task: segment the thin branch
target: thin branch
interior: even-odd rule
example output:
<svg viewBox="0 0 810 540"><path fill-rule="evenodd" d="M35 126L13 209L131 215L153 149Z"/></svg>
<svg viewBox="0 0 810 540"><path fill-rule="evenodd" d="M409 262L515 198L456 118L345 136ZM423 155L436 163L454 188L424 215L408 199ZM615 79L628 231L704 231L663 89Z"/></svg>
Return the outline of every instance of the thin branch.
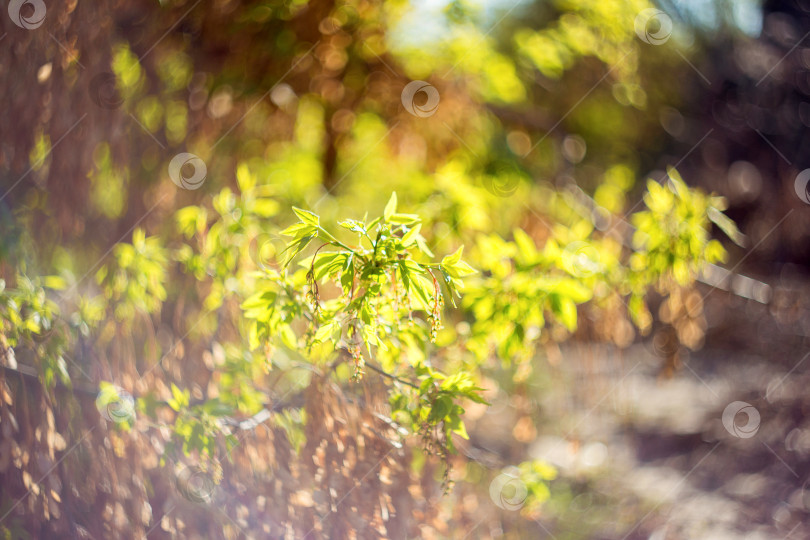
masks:
<svg viewBox="0 0 810 540"><path fill-rule="evenodd" d="M398 377L385 371L380 367L377 366L370 362L366 361L365 364L366 366L379 374L391 379L402 384L409 386L418 390L420 386L410 381L405 380Z"/></svg>
<svg viewBox="0 0 810 540"><path fill-rule="evenodd" d="M265 406L255 414L245 419L240 419L227 416L218 417L225 424L232 427L237 427L244 431L251 430L269 418L272 413L291 408L300 408L305 405L300 399L300 395L293 395L288 401L280 401L271 407ZM21 382L28 381L35 384L42 385L42 381L34 368L24 364L17 364L16 368L0 364L0 369L8 373L21 376ZM82 385L73 384L69 386L57 380L55 384L55 389L96 398L99 393L98 388ZM189 407L199 406L205 404L207 400L190 400ZM154 403L158 406L170 406L167 401L158 400ZM142 396L132 395L133 399L138 399Z"/></svg>
<svg viewBox="0 0 810 540"><path fill-rule="evenodd" d="M42 381L36 370L32 367L18 362L16 368L6 365L0 364L0 369L11 374L15 374L36 382L42 385ZM58 377L54 382L54 388L65 390L73 393L77 393L95 397L100 392L97 388L79 384L75 384L65 385Z"/></svg>

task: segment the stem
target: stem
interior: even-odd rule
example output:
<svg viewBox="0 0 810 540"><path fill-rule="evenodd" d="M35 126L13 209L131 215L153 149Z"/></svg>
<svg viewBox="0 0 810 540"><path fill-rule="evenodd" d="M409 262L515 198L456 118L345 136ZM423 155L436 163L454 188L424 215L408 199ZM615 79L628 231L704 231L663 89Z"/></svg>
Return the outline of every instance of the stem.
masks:
<svg viewBox="0 0 810 540"><path fill-rule="evenodd" d="M333 237L329 232L319 226L318 229L323 235L323 239L327 244L331 244L335 246L346 250L350 252L365 262L365 259L362 254L359 253L354 249Z"/></svg>
<svg viewBox="0 0 810 540"><path fill-rule="evenodd" d="M377 253L379 241L381 237L382 233L382 230L378 230L377 236L375 241L373 242L374 250L373 255L373 259L376 260Z"/></svg>
<svg viewBox="0 0 810 540"><path fill-rule="evenodd" d="M318 247L314 254L312 258L311 265L311 270L314 274L314 267L315 261L320 250L330 244L331 243L327 242Z"/></svg>
<svg viewBox="0 0 810 540"><path fill-rule="evenodd" d="M429 268L428 272L431 276L433 280L434 290L434 294L435 298L434 303L434 309L438 309L439 293L439 286L438 281L433 273Z"/></svg>
<svg viewBox="0 0 810 540"><path fill-rule="evenodd" d="M383 370L382 368L377 366L372 363L367 361L365 364L366 366L379 374L391 379L402 384L404 384L413 388L419 389L418 385L414 383L400 378Z"/></svg>

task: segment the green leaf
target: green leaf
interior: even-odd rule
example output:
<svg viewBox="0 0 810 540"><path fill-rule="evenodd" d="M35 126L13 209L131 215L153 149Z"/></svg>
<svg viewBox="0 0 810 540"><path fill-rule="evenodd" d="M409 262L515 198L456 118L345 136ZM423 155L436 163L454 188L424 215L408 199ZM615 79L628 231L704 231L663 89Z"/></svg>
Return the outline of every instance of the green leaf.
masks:
<svg viewBox="0 0 810 540"><path fill-rule="evenodd" d="M366 231L371 231L374 227L381 223L382 219L382 217L377 217L369 223L366 227Z"/></svg>
<svg viewBox="0 0 810 540"><path fill-rule="evenodd" d="M513 233L515 242L524 258L527 262L531 262L536 258L538 253L534 242L526 232L520 229L515 229Z"/></svg>
<svg viewBox="0 0 810 540"><path fill-rule="evenodd" d="M678 172L674 167L668 166L667 171L669 179L669 182L675 192L681 200L689 200L690 192L688 187Z"/></svg>
<svg viewBox="0 0 810 540"><path fill-rule="evenodd" d="M397 197L396 192L393 192L388 202L385 207L384 212L384 217L386 222L388 222L391 216L396 212L397 206Z"/></svg>
<svg viewBox="0 0 810 540"><path fill-rule="evenodd" d="M448 274L454 278L462 278L466 276L471 275L477 272L464 261L458 261L454 266L450 267L446 266L443 263L442 267Z"/></svg>
<svg viewBox="0 0 810 540"><path fill-rule="evenodd" d="M402 225L412 225L417 223L421 221L420 217L416 214L395 213L388 217L386 221L393 224Z"/></svg>
<svg viewBox="0 0 810 540"><path fill-rule="evenodd" d="M252 209L255 214L261 217L271 217L277 214L279 210L279 203L272 199L266 198L258 198L253 203Z"/></svg>
<svg viewBox="0 0 810 540"><path fill-rule="evenodd" d="M431 258L435 257L433 253L429 248L424 238L421 235L416 237L416 242L418 247L422 253Z"/></svg>
<svg viewBox="0 0 810 540"><path fill-rule="evenodd" d="M673 274L675 278L678 283L684 286L688 284L692 281L692 276L689 267L685 261L681 260L675 260L672 267Z"/></svg>
<svg viewBox="0 0 810 540"><path fill-rule="evenodd" d="M188 390L184 391L180 390L173 382L171 385L172 399L168 401L169 406L174 410L178 412L183 408L188 406L189 402L190 393Z"/></svg>
<svg viewBox="0 0 810 540"><path fill-rule="evenodd" d="M577 310L575 302L569 298L563 297L557 294L550 295L552 311L555 315L566 328L572 332L576 330L577 326Z"/></svg>
<svg viewBox="0 0 810 540"><path fill-rule="evenodd" d="M428 311L431 306L430 298L432 298L434 292L432 284L428 279L420 275L411 275L409 290L414 293L422 305L422 309Z"/></svg>
<svg viewBox="0 0 810 540"><path fill-rule="evenodd" d="M287 228L283 230L280 234L284 236L299 237L307 234L314 235L316 229L312 225L305 223L296 223Z"/></svg>
<svg viewBox="0 0 810 540"><path fill-rule="evenodd" d="M314 265L315 274L315 280L321 280L324 276L336 274L345 266L348 254L344 252L339 252L332 251L328 252L320 252L314 257L314 264L312 256L298 263L303 267L308 268Z"/></svg>
<svg viewBox="0 0 810 540"><path fill-rule="evenodd" d="M449 422L448 423L448 427L452 432L457 434L466 440L469 440L469 436L466 430L465 425L461 418L458 414L452 414Z"/></svg>
<svg viewBox="0 0 810 540"><path fill-rule="evenodd" d="M338 321L333 319L333 320L325 324L321 325L314 335L313 340L315 342L322 342L328 338L334 331L335 327L339 327Z"/></svg>
<svg viewBox="0 0 810 540"><path fill-rule="evenodd" d="M456 252L443 258L441 265L442 269L446 271L451 277L459 279L477 272L465 262L461 260L463 249L462 245Z"/></svg>
<svg viewBox="0 0 810 540"><path fill-rule="evenodd" d="M452 397L448 395L440 395L435 401L432 406L428 418L428 422L435 422L443 420L451 412L453 405Z"/></svg>
<svg viewBox="0 0 810 540"><path fill-rule="evenodd" d="M45 287L55 290L63 290L67 288L67 284L64 278L60 276L54 275L44 277L43 283Z"/></svg>
<svg viewBox="0 0 810 540"><path fill-rule="evenodd" d="M288 324L284 324L279 327L282 343L287 347L294 350L298 348L298 343L297 338L295 333L292 329Z"/></svg>
<svg viewBox="0 0 810 540"><path fill-rule="evenodd" d="M464 246L461 246L452 254L444 257L441 262L442 266L452 267L460 261L463 251Z"/></svg>
<svg viewBox="0 0 810 540"><path fill-rule="evenodd" d="M403 246L407 248L414 244L417 240L417 236L421 228L421 224L417 224L412 228L403 236L401 241Z"/></svg>
<svg viewBox="0 0 810 540"><path fill-rule="evenodd" d="M247 165L244 163L240 163L237 168L236 174L237 182L242 193L249 191L254 187L256 182L256 178L250 172Z"/></svg>
<svg viewBox="0 0 810 540"><path fill-rule="evenodd" d="M549 288L549 291L568 298L577 304L585 302L591 299L592 295L591 290L583 285L578 280L567 278L556 280Z"/></svg>
<svg viewBox="0 0 810 540"><path fill-rule="evenodd" d="M233 407L227 404L222 402L218 397L213 399L209 400L203 404L202 409L208 414L219 417L224 416L231 415L233 412Z"/></svg>
<svg viewBox="0 0 810 540"><path fill-rule="evenodd" d="M343 269L341 277L341 286L344 292L348 294L351 290L352 285L354 277L353 254L349 254L346 260L346 263Z"/></svg>
<svg viewBox="0 0 810 540"><path fill-rule="evenodd" d="M302 222L306 223L315 227L320 227L319 216L310 211L305 210L294 207L293 208L294 213L300 218Z"/></svg>
<svg viewBox="0 0 810 540"><path fill-rule="evenodd" d="M342 227L356 233L361 234L365 233L366 231L363 223L359 221L351 219L347 219L338 223Z"/></svg>
<svg viewBox="0 0 810 540"><path fill-rule="evenodd" d="M458 280L451 277L448 273L444 268L440 268L441 273L445 284L449 292L449 296L452 305L455 309L457 306L455 296L461 296L457 289L456 283Z"/></svg>
<svg viewBox="0 0 810 540"><path fill-rule="evenodd" d="M400 277L404 286L405 286L406 290L410 289L410 272L405 262L400 260L401 261L397 261L398 267L399 267Z"/></svg>
<svg viewBox="0 0 810 540"><path fill-rule="evenodd" d="M720 242L716 240L711 240L706 246L704 253L705 258L707 262L712 263L725 261L727 255L726 251Z"/></svg>
<svg viewBox="0 0 810 540"><path fill-rule="evenodd" d="M284 263L284 267L288 266L291 261L300 253L304 250L314 237L315 236L304 236L291 244L284 250L289 252Z"/></svg>

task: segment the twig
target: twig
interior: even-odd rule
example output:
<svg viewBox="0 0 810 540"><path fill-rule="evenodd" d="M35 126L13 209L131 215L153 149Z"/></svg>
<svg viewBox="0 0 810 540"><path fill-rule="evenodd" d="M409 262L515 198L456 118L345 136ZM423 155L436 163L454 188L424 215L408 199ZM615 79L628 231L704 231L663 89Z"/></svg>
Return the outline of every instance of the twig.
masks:
<svg viewBox="0 0 810 540"><path fill-rule="evenodd" d="M382 368L377 366L372 363L367 361L365 364L368 367L379 374L389 378L395 381L406 385L419 390L419 385L409 381L400 378L383 370Z"/></svg>

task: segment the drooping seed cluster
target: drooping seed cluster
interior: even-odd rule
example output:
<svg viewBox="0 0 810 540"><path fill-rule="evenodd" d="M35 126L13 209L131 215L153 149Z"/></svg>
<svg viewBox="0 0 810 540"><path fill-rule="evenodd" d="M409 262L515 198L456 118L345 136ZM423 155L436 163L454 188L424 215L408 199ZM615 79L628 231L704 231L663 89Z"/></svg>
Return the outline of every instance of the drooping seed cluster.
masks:
<svg viewBox="0 0 810 540"><path fill-rule="evenodd" d="M438 333L443 327L441 320L441 311L444 306L444 299L442 293L437 293L431 311L428 315L428 321L430 325L430 341L435 343Z"/></svg>

